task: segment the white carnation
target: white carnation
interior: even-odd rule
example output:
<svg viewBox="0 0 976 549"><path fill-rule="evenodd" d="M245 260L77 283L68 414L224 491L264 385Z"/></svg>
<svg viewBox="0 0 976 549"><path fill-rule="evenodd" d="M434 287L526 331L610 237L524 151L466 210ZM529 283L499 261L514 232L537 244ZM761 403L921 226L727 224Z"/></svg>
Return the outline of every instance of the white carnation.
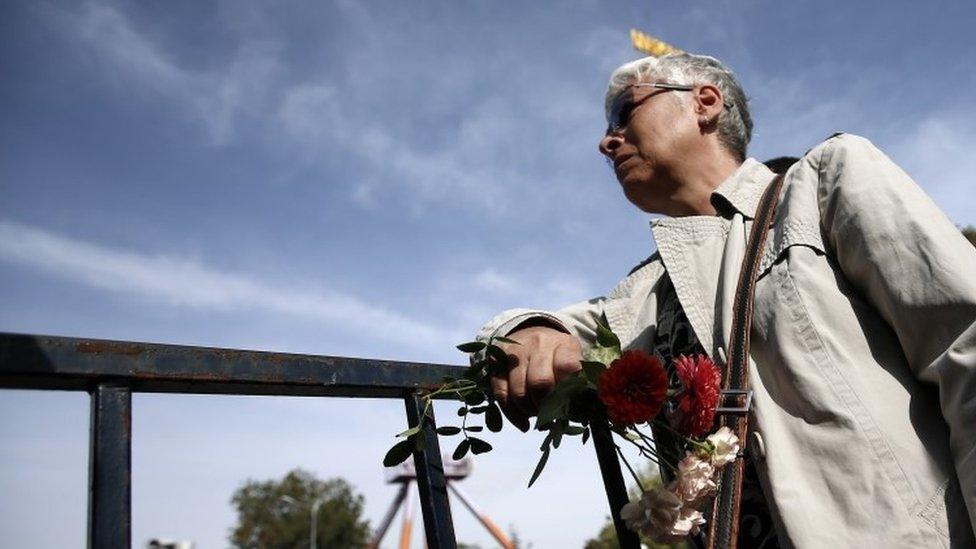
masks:
<svg viewBox="0 0 976 549"><path fill-rule="evenodd" d="M735 460L740 451L740 442L738 437L727 427L723 426L716 432L705 439L715 448L711 458L711 464L716 468L720 468Z"/></svg>

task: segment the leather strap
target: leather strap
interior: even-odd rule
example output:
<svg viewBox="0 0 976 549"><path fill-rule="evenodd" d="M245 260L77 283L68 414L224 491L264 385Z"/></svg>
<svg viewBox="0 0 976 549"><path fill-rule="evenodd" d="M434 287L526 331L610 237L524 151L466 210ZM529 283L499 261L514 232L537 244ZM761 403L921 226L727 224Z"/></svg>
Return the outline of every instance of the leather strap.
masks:
<svg viewBox="0 0 976 549"><path fill-rule="evenodd" d="M737 396L740 401L738 410L724 411L720 408L720 425L728 427L737 435L743 448L747 442L749 417L748 410L751 399L748 368L755 284L769 229L775 216L783 181L783 175L777 175L767 187L762 196L755 215L734 298L731 333L724 374L723 394ZM734 462L723 468L717 495L713 504L706 546L710 549L736 549L739 526L742 484L745 471L744 457L740 455Z"/></svg>

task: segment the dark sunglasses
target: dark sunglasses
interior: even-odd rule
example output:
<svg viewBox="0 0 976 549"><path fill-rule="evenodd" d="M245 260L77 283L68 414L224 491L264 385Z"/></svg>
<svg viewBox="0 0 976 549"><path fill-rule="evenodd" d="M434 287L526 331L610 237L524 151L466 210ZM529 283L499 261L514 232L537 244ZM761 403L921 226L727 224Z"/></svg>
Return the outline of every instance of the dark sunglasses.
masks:
<svg viewBox="0 0 976 549"><path fill-rule="evenodd" d="M662 82L640 83L633 84L624 92L618 95L611 107L608 117L608 127L605 135L618 132L627 125L635 109L647 100L658 94L649 94L637 101L633 101L633 95L629 88L644 87L654 88L672 91L691 91L695 89L695 85L687 85ZM732 104L727 101L723 103L726 108L732 108Z"/></svg>

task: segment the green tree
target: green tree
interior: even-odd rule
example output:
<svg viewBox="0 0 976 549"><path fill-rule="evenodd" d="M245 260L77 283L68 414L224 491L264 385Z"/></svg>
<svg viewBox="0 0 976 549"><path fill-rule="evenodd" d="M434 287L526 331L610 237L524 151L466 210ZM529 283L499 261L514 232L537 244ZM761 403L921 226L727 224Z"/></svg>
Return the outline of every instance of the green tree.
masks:
<svg viewBox="0 0 976 549"><path fill-rule="evenodd" d="M280 480L255 481L250 479L234 492L232 503L238 512L238 523L230 534L229 541L233 547L252 549L286 549L303 548L309 545L311 511L316 501L320 501L316 516L316 543L318 548L353 548L366 547L370 536L369 523L361 518L364 500L345 479L337 478L322 481L309 472L296 468Z"/></svg>

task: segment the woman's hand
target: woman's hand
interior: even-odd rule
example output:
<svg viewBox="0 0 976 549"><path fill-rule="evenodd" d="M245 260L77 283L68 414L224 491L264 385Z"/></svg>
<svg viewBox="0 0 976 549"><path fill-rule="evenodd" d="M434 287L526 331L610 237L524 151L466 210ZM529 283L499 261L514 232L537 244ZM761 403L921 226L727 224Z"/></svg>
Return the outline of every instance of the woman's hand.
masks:
<svg viewBox="0 0 976 549"><path fill-rule="evenodd" d="M523 432L529 429L528 418L537 414L541 402L553 389L558 381L581 368L582 348L577 338L560 330L545 326L536 325L517 329L505 336L521 344L501 344L509 358L509 370L506 375L496 376L491 379L493 392L508 420Z"/></svg>

